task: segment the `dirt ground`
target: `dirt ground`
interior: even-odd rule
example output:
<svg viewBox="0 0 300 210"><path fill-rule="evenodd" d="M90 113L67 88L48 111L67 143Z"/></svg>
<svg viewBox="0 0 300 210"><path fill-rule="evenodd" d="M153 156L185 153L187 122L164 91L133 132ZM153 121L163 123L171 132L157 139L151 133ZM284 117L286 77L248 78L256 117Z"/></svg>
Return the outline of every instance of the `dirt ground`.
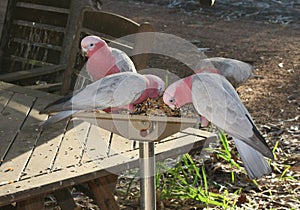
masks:
<svg viewBox="0 0 300 210"><path fill-rule="evenodd" d="M278 142L277 157L275 161L284 165L288 163L291 167L289 172L297 181L283 181L278 179L280 171L257 182L262 186L255 192L250 191L247 195L250 200L259 203L265 201L269 204L253 205L258 208L297 209L300 204L299 199L300 187L299 183L300 165L300 151L299 147L300 137L300 40L300 4L295 1L282 2L278 0L262 1L237 1L231 0L219 1L212 7L204 7L193 1L149 0L145 1L111 0L103 1L102 9L123 15L141 23L147 21L153 24L156 31L170 33L190 41L201 48L210 48L205 54L209 57L219 56L233 58L248 62L255 66L255 74L261 77L250 80L238 89L241 99L251 114L259 128L266 137L271 149ZM270 190L274 193L272 198L259 193ZM192 206L188 206L183 209L201 209Z"/></svg>

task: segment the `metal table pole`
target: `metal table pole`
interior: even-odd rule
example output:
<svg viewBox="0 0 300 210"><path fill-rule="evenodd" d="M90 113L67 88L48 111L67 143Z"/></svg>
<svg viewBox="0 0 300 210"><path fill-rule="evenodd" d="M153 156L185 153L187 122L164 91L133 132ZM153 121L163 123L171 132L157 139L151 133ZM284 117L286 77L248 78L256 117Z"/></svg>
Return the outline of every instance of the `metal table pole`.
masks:
<svg viewBox="0 0 300 210"><path fill-rule="evenodd" d="M152 142L139 142L139 149L140 157L139 161L140 169L140 183L141 197L140 201L141 209L144 210L155 210L156 208L156 200L155 179L155 160L154 147L154 143Z"/></svg>

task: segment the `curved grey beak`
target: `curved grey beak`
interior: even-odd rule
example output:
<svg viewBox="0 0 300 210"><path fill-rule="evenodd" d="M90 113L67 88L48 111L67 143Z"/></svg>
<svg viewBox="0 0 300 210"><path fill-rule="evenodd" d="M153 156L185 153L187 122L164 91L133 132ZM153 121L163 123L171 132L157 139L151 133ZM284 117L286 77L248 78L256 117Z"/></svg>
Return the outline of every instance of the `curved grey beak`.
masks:
<svg viewBox="0 0 300 210"><path fill-rule="evenodd" d="M88 53L86 49L81 49L81 54L83 57L87 57L88 55Z"/></svg>

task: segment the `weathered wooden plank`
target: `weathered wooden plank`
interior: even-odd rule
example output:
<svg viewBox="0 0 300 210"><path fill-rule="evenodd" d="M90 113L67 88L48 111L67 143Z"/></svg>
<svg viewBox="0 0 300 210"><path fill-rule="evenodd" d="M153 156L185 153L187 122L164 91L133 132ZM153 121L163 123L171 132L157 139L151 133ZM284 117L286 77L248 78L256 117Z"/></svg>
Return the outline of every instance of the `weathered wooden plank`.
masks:
<svg viewBox="0 0 300 210"><path fill-rule="evenodd" d="M29 3L22 2L18 2L17 5L18 7L22 7L26 8L42 10L46 11L55 12L66 14L69 14L69 9L62 8L50 6L43 5L39 4Z"/></svg>
<svg viewBox="0 0 300 210"><path fill-rule="evenodd" d="M37 99L31 109L26 118L26 119L10 147L8 152L5 158L6 161L3 163L2 168L8 168L12 169L9 172L2 174L0 179L5 182L6 181L14 181L18 180L25 175L25 168L29 159L30 159L33 150L36 145L36 142L40 134L38 127L38 123L46 119L48 117L45 115L39 115L39 110L46 105L48 101L41 99ZM11 180L12 176L16 178L16 180Z"/></svg>
<svg viewBox="0 0 300 210"><path fill-rule="evenodd" d="M110 132L91 124L91 125L90 129L88 133L87 140L85 144L84 152L80 163L84 163L88 161L101 159L107 157L108 153L109 140L110 136Z"/></svg>
<svg viewBox="0 0 300 210"><path fill-rule="evenodd" d="M15 93L5 108L0 116L0 152L2 163L0 167L0 183L8 181L16 180L18 177L24 164L24 156L20 156L24 151L22 145L15 146L18 142L17 138L20 133L20 131L24 125L23 124L36 98L33 97Z"/></svg>
<svg viewBox="0 0 300 210"><path fill-rule="evenodd" d="M57 45L49 44L51 43L46 43L35 41L28 40L20 38L13 37L11 40L11 42L15 42L20 44L24 44L29 45L27 44L33 45L37 47L41 47L54 50L58 51L62 51L62 47Z"/></svg>
<svg viewBox="0 0 300 210"><path fill-rule="evenodd" d="M50 63L43 61L32 59L22 57L15 55L10 55L7 57L2 58L5 60L11 60L20 62L30 64L36 66L38 66L42 67L46 65L50 66L51 65L55 65L52 63Z"/></svg>
<svg viewBox="0 0 300 210"><path fill-rule="evenodd" d="M202 137L217 137L217 135L213 133L210 133L206 131L199 129L192 128L188 128L184 130L181 133L192 135L194 135Z"/></svg>
<svg viewBox="0 0 300 210"><path fill-rule="evenodd" d="M19 80L31 78L48 74L59 72L64 70L65 69L65 65L56 65L52 66L46 66L32 69L28 70L24 70L10 73L2 74L0 76L0 80L7 82L11 82Z"/></svg>
<svg viewBox="0 0 300 210"><path fill-rule="evenodd" d="M132 145L133 141L125 138L121 136L114 133L113 136L110 146L109 152L108 154L109 156L119 154L126 153L124 152L129 151L133 149Z"/></svg>
<svg viewBox="0 0 300 210"><path fill-rule="evenodd" d="M4 110L5 106L6 106L13 95L13 92L4 90L0 90L0 113Z"/></svg>
<svg viewBox="0 0 300 210"><path fill-rule="evenodd" d="M41 84L29 86L24 86L27 88L35 90L39 90L43 91L52 92L60 90L60 89L62 85L62 83L55 83L53 84Z"/></svg>
<svg viewBox="0 0 300 210"><path fill-rule="evenodd" d="M61 98L61 96L49 93L44 92L31 89L26 88L9 83L8 83L1 81L0 82L0 89L6 91L10 92L14 92L22 94L27 96L31 96L45 99L49 100L49 104L50 103L60 98Z"/></svg>
<svg viewBox="0 0 300 210"><path fill-rule="evenodd" d="M34 97L24 95L17 93L15 93L10 99L9 101L2 111L1 115L0 116L0 142L1 140L0 154L3 155L5 150L7 150L8 143L10 143L15 137L19 131L35 99Z"/></svg>
<svg viewBox="0 0 300 210"><path fill-rule="evenodd" d="M203 131L203 133L201 130L201 136L197 135L194 135L194 133L197 133L196 129L190 128L189 128L175 135L179 135L178 136L170 141L163 141L160 143L155 145L155 149L156 159L157 161L167 159L165 158L171 157L175 157L179 155L187 153L192 150L196 148L200 151L204 145L205 141L208 139L212 140L216 138L217 137L213 134L208 132Z"/></svg>
<svg viewBox="0 0 300 210"><path fill-rule="evenodd" d="M14 19L13 24L18 25L24 26L37 28L45 30L49 30L58 32L65 33L65 29L66 30L64 27L54 26L46 24L45 24L34 22L22 20L15 20Z"/></svg>
<svg viewBox="0 0 300 210"><path fill-rule="evenodd" d="M27 164L23 171L21 179L26 179L30 177L36 176L50 172L52 168L53 162L56 157L61 141L63 137L68 120L65 120L58 123L52 127L48 129L41 131L35 139L34 145L34 149L31 154ZM38 119L33 124L35 125L34 129L38 129L37 123L47 119L47 115L39 115L39 110L49 103L48 100L38 99L34 108L30 113L30 117Z"/></svg>
<svg viewBox="0 0 300 210"><path fill-rule="evenodd" d="M57 170L62 169L69 167L73 167L79 164L84 148L84 144L85 144L89 129L90 129L90 123L85 122L81 122L77 120L74 120L74 122L69 123L68 129L65 133L62 140L58 153L53 166L53 170ZM75 127L73 126L76 125Z"/></svg>

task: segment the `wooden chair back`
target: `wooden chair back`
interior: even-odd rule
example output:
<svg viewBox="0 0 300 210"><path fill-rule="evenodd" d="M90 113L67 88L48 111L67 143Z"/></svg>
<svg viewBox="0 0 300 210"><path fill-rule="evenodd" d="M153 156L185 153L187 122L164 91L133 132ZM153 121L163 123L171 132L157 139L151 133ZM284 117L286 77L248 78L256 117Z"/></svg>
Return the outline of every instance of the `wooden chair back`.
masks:
<svg viewBox="0 0 300 210"><path fill-rule="evenodd" d="M36 84L37 81L44 81L48 83L53 83L57 82L57 74L61 74L65 67L62 57L64 52L64 42L68 27L68 21L71 12L70 8L71 2L67 1L54 0L50 2L39 0L33 0L21 1L10 1L7 6L7 11L1 11L6 18L6 23L2 25L3 33L1 37L1 51L0 80L8 82L15 82L21 85L25 85Z"/></svg>

